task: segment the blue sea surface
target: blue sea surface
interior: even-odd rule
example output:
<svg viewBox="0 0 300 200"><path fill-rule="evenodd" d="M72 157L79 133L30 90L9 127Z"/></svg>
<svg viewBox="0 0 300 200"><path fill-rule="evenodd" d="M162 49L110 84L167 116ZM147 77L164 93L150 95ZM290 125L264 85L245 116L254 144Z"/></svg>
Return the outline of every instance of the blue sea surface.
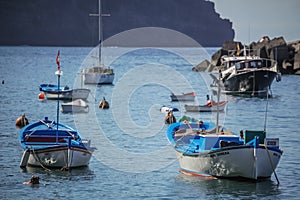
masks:
<svg viewBox="0 0 300 200"><path fill-rule="evenodd" d="M267 129L267 137L280 138L280 145L284 152L276 171L280 183L278 187L274 174L270 180L256 182L222 179L206 179L184 175L179 172L179 165L174 151L168 142L165 133L168 126L164 124L164 114L160 112L161 105L169 105L179 108L180 112L174 113L177 119L185 115L208 121L216 122L216 113L185 113L184 103L170 102L170 94L196 91L197 95L195 102L186 102L186 104L205 104L207 94L211 94L210 84L213 83L208 73L191 71L192 67L205 59L210 60L210 56L219 49L212 48L103 48L103 64L114 69L115 77L113 85L83 85L80 73L82 69L97 64L97 48L61 47L25 47L0 47L0 170L0 199L198 199L299 199L300 171L300 132L300 111L300 76L284 75L281 82L273 82L272 89L273 97L268 99L264 98L250 98L222 95L220 99L229 101L225 111L220 114L220 124L236 133L243 129L260 130ZM64 114L60 112L60 122L78 129L83 137L91 140L91 145L97 148L88 166L67 171L28 167L22 170L19 166L22 154L18 139L19 129L15 127L15 120L24 112L31 123L47 116L51 120L56 120L57 101L38 100L39 91L38 86L43 83L57 84L55 72L57 68L55 60L59 48L61 67L64 74L61 78L61 85L67 85L71 88L87 87L92 91L88 100L89 112L77 114ZM22 184L30 179L32 175L39 175L41 184L32 186ZM98 105L103 96L110 102L110 110L100 110Z"/></svg>

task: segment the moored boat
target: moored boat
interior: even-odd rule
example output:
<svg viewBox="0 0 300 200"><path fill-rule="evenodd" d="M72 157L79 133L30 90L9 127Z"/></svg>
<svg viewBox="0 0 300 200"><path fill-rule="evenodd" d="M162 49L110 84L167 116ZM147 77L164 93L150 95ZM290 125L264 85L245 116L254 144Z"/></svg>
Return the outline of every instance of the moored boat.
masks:
<svg viewBox="0 0 300 200"><path fill-rule="evenodd" d="M226 101L222 101L218 103L214 102L210 103L212 104L198 105L188 105L186 104L184 105L186 112L211 112L224 111L225 107L228 102Z"/></svg>
<svg viewBox="0 0 300 200"><path fill-rule="evenodd" d="M84 84L112 84L115 76L113 69L105 67L103 63L102 62L101 56L101 52L103 45L103 34L102 15L103 17L101 5L102 6L101 0L99 0L98 5L99 6L97 14L90 14L90 16L94 16L98 17L99 33L99 39L98 58L98 66L95 66L88 69L84 69L83 68L82 73Z"/></svg>
<svg viewBox="0 0 300 200"><path fill-rule="evenodd" d="M196 96L196 92L189 92L191 93L187 93L177 94L171 93L170 97L171 99L171 101L194 101Z"/></svg>
<svg viewBox="0 0 300 200"><path fill-rule="evenodd" d="M59 97L62 101L63 100L81 99L85 100L88 98L90 91L90 89L84 88L70 89L70 88L66 86L62 87L58 87L58 85L50 84L41 84L38 89L44 93L47 99L55 100L58 98L58 94L59 92Z"/></svg>
<svg viewBox="0 0 300 200"><path fill-rule="evenodd" d="M163 105L160 109L161 113L165 113L166 114L171 111L173 112L177 112L180 110L178 108L170 106L167 106Z"/></svg>
<svg viewBox="0 0 300 200"><path fill-rule="evenodd" d="M71 168L84 166L88 165L92 155L93 148L90 147L90 141L84 140L81 137L78 131L66 125L52 121L51 122L46 116L45 119L30 124L21 129L19 134L19 138L20 144L24 151L20 165L22 167L31 166L51 168Z"/></svg>
<svg viewBox="0 0 300 200"><path fill-rule="evenodd" d="M75 113L84 112L88 112L88 111L89 106L88 105L84 100L81 99L77 99L71 102L63 103L61 104L62 108L62 112L64 113L68 113L70 112Z"/></svg>
<svg viewBox="0 0 300 200"><path fill-rule="evenodd" d="M60 91L57 94L57 121L51 121L46 117L42 120L29 124L22 128L19 133L19 140L20 144L23 149L23 155L20 163L20 167L26 167L27 165L34 166L39 166L45 168L65 168L67 169L75 167L79 167L88 165L92 155L93 148L90 147L90 141L84 140L81 137L78 131L66 125L59 123L59 109ZM56 62L58 66L58 70L54 73L58 76L58 84L57 88L60 88L60 77L63 73L60 69L59 57L60 51L57 52Z"/></svg>
<svg viewBox="0 0 300 200"><path fill-rule="evenodd" d="M256 55L250 55L250 53L247 54L247 50L244 48L244 55L235 54L231 55L225 55L221 57L221 80L223 85L222 92L229 94L236 94L256 96L266 96L266 93L270 91L271 85L274 79L278 81L280 80L280 74L277 67L277 62L274 60L262 58Z"/></svg>
<svg viewBox="0 0 300 200"><path fill-rule="evenodd" d="M270 178L275 171L283 152L279 147L279 138L266 138L266 133L263 131L253 131L245 130L245 137L241 139L238 135L233 135L231 131L225 129L208 122L203 123L199 122L184 122L172 123L167 130L167 138L176 151L176 155L180 165L180 171L186 174L198 176L205 176L209 175L214 177L231 178L243 178L256 180L266 178Z"/></svg>

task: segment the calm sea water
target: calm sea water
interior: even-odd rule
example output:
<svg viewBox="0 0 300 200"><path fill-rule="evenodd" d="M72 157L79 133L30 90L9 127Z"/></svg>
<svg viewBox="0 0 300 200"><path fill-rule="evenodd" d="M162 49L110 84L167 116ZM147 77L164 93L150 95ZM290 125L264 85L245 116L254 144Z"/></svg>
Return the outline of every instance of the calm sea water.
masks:
<svg viewBox="0 0 300 200"><path fill-rule="evenodd" d="M210 94L209 85L211 81L209 74L192 72L192 66L211 56L217 49L183 48L179 49L147 48L136 49L128 48L108 48L103 51L105 64L115 70L116 76L113 86L81 85L80 70L96 62L95 58L96 52L91 48L61 48L61 67L64 73L61 79L61 84L71 87L86 87L92 90L89 100L90 109L88 113L72 115L60 113L60 121L78 129L84 138L91 139L92 145L97 148L88 167L66 171L27 167L25 171L19 168L22 152L18 139L18 130L14 125L17 117L24 112L31 123L47 116L51 119L56 119L56 101L40 101L38 87L42 83L57 83L57 78L54 74L57 68L55 61L58 48L54 47L0 47L0 81L5 83L0 85L0 137L1 141L0 150L0 199L158 199L298 199L300 194L299 190L300 180L299 130L300 80L299 76L283 76L282 81L272 83L273 98L268 99L268 111L266 116L267 100L262 98L247 98L227 96L220 97L229 101L226 111L220 114L220 123L235 132L244 129L262 129L266 126L268 137L279 137L284 153L276 171L280 183L278 187L274 174L269 181L251 182L221 179L211 180L187 176L180 173L174 150L169 145L165 135L167 126L163 124L164 116L158 109L163 105L171 105L179 108L181 112L175 113L177 118L191 113L184 113L183 104L170 102L170 92L179 93L193 91L197 91L197 100L193 103L202 105L206 100L206 94ZM28 181L33 174L39 175L41 184L37 186L24 185L23 182ZM193 117L214 121L217 115L208 113L200 114L194 112ZM99 110L98 104L104 95L112 107L108 110Z"/></svg>

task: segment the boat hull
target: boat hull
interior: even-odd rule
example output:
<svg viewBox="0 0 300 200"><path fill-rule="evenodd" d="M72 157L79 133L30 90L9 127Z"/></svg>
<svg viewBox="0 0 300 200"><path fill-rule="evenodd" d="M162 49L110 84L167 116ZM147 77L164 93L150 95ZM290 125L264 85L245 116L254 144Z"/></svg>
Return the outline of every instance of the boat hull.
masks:
<svg viewBox="0 0 300 200"><path fill-rule="evenodd" d="M175 95L177 94L172 94L170 95L171 101L194 101L195 99L196 94L193 92L191 93L183 94L179 94Z"/></svg>
<svg viewBox="0 0 300 200"><path fill-rule="evenodd" d="M88 98L90 91L91 90L87 89L81 88L83 89L75 89L68 91L60 91L59 94L59 99L64 100L80 99L84 99L84 100ZM45 94L47 99L52 100L54 100L58 99L58 92L56 91L44 91Z"/></svg>
<svg viewBox="0 0 300 200"><path fill-rule="evenodd" d="M72 148L68 149L68 147L51 147L51 148L36 150L35 151L31 150L30 153L27 164L31 166L41 167L58 168L64 168L62 167L70 168L79 167L88 165L92 155L90 151L82 149L70 147Z"/></svg>
<svg viewBox="0 0 300 200"><path fill-rule="evenodd" d="M85 73L84 72L83 77L84 84L112 84L114 79L114 74L97 73Z"/></svg>
<svg viewBox="0 0 300 200"><path fill-rule="evenodd" d="M239 177L258 180L257 179L272 177L273 170L272 166L275 169L279 162L282 153L279 151L270 149L266 150L265 147L261 146L259 148L255 148L252 146L244 146L240 147L236 147L226 148L219 150L213 151L209 151L206 153L202 153L191 155L186 155L181 152L177 152L177 158L179 162L181 170L188 172L192 175L204 174L208 174L217 177L230 178Z"/></svg>
<svg viewBox="0 0 300 200"><path fill-rule="evenodd" d="M268 70L254 70L252 71L242 72L235 75L226 79L223 79L224 89L224 93L241 94L248 94L255 95L264 94L268 93L268 89L270 88L273 81L277 75L277 72L272 71Z"/></svg>
<svg viewBox="0 0 300 200"><path fill-rule="evenodd" d="M62 108L62 112L66 113L69 112L77 113L82 112L88 112L88 108L89 108L85 101L81 100L82 99L77 99L77 100L70 102L61 104Z"/></svg>
<svg viewBox="0 0 300 200"><path fill-rule="evenodd" d="M74 105L62 105L62 112L65 113L71 113L71 112L73 113L77 113L88 112L88 108L86 105L86 107Z"/></svg>

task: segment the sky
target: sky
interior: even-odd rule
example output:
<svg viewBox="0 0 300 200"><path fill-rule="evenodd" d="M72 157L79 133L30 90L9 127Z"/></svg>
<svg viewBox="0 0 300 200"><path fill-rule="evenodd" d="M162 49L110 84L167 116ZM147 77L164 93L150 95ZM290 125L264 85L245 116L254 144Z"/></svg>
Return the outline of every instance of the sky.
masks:
<svg viewBox="0 0 300 200"><path fill-rule="evenodd" d="M254 41L257 41L264 36L269 36L271 39L277 37L283 36L286 42L292 42L300 40L300 0L209 0L215 3L215 11L220 14L221 18L228 18L233 24L233 28L235 31L235 41L239 41L245 44L249 44Z"/></svg>

